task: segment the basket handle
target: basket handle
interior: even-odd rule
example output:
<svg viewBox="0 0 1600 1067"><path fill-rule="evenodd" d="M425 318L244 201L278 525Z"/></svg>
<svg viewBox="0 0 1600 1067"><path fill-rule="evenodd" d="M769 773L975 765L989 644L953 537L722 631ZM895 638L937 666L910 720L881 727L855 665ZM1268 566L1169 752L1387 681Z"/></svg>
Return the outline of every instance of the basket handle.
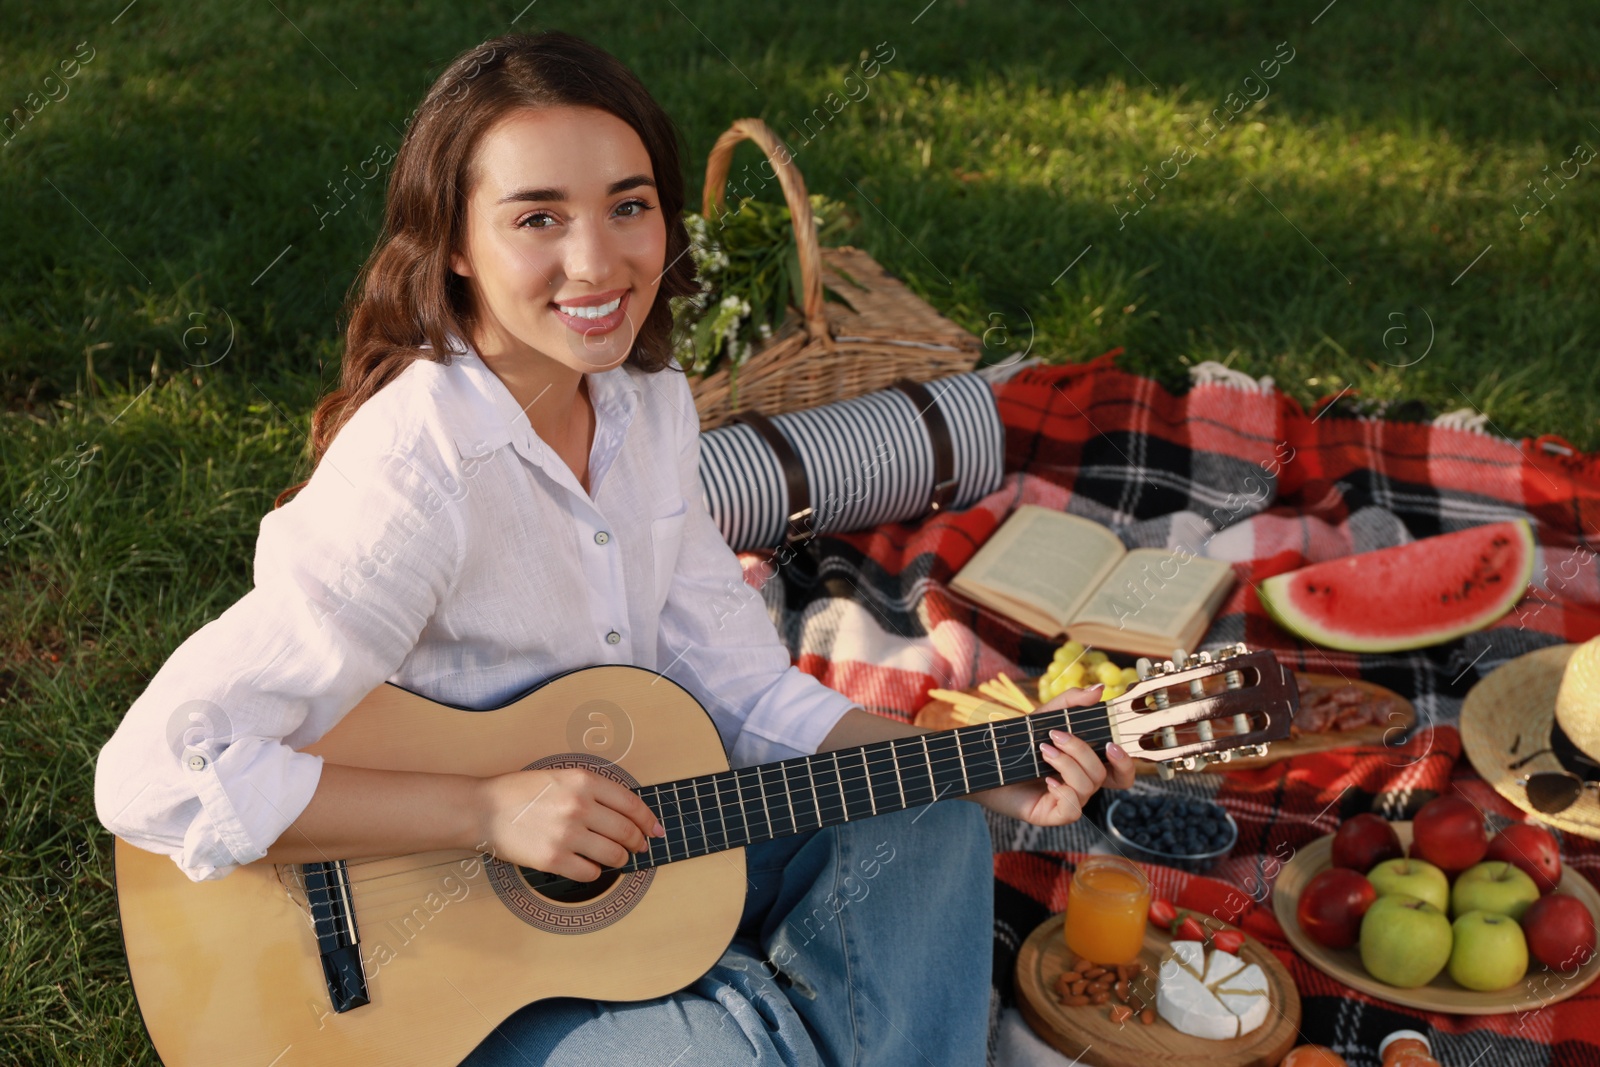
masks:
<svg viewBox="0 0 1600 1067"><path fill-rule="evenodd" d="M760 118L740 118L716 140L708 156L701 214L710 222L714 211L726 208L725 185L735 145L746 139L756 142L772 163L789 209L797 243L804 305L801 310L808 335L821 342L825 351L833 348L824 312L820 246L806 187L789 149Z"/></svg>

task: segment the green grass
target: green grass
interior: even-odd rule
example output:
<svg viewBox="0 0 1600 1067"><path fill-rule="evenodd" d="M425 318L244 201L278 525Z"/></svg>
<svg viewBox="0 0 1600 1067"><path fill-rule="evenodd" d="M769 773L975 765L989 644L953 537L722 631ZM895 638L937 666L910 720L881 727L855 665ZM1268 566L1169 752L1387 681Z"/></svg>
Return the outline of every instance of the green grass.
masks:
<svg viewBox="0 0 1600 1067"><path fill-rule="evenodd" d="M1052 360L1078 360L1124 344L1124 364L1181 387L1187 365L1213 358L1275 381L1306 404L1346 389L1375 407L1413 400L1433 413L1473 405L1513 438L1555 432L1587 451L1600 446L1600 376L1590 350L1600 333L1598 195L1591 163L1522 228L1514 206L1580 142L1599 148L1600 27L1585 3L1512 0L1426 6L1258 2L1227 11L1213 2L970 5L749 5L701 0L671 4L534 5L518 25L579 31L629 62L682 126L694 191L711 141L735 116L760 115L789 141L810 187L855 205L857 243L963 326L989 335L996 360L1023 348ZM82 40L96 51L68 88L0 148L0 464L0 505L25 513L22 534L0 548L0 790L5 801L0 887L9 950L0 960L0 1062L26 1064L152 1064L126 980L111 885L110 842L91 809L97 748L171 648L245 591L257 519L302 470L305 415L338 361L337 309L373 235L382 191L374 184L319 226L327 184L397 137L432 76L459 50L506 28L522 3L468 13L458 4L251 4L192 7L114 0L83 10L26 1L8 6L0 55L0 108L17 107ZM1118 221L1128 183L1168 157L1285 40L1295 51L1264 101L1231 122L1136 215ZM880 41L896 50L870 88L808 140L795 129Z"/></svg>

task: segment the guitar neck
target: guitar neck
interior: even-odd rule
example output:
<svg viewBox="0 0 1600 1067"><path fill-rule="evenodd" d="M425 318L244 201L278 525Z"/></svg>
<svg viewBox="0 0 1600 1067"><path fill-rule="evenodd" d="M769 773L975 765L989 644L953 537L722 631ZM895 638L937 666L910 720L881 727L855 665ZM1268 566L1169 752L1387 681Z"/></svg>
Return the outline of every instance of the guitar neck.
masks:
<svg viewBox="0 0 1600 1067"><path fill-rule="evenodd" d="M924 805L1053 773L1038 749L1051 729L1065 728L1102 755L1113 734L1107 706L1103 704L1061 709L822 752L781 761L640 787L637 792L658 816L666 836L650 839L650 849L616 870L631 871Z"/></svg>

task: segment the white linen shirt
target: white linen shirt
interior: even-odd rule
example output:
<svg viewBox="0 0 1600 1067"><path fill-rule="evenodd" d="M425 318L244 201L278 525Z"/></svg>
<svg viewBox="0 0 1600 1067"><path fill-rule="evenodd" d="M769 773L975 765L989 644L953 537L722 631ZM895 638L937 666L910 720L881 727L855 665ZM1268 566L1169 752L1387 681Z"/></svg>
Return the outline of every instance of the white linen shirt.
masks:
<svg viewBox="0 0 1600 1067"><path fill-rule="evenodd" d="M759 596L743 584L740 565L705 510L698 475L698 419L687 380L675 367L651 374L627 365L586 376L596 418L587 494L564 461L540 439L505 385L469 350L446 364L419 358L353 413L298 496L260 520L251 591L180 644L151 680L97 758L94 801L102 824L133 845L170 856L192 881L215 879L260 858L309 803L319 779L323 757L295 751L320 739L365 695L386 680L441 703L478 710L498 708L556 673L598 664L630 664L662 672L696 697L711 715L735 768L812 753L853 702L792 665Z"/></svg>

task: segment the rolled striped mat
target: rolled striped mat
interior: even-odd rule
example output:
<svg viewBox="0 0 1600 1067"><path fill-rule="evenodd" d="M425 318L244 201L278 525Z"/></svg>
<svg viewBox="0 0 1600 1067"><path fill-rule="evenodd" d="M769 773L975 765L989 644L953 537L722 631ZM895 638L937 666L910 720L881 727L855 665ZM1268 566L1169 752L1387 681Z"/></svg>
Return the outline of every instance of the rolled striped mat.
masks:
<svg viewBox="0 0 1600 1067"><path fill-rule="evenodd" d="M846 532L924 515L934 492L935 450L923 413L903 391L888 389L828 405L774 416L770 419L801 460L815 513L810 527L818 533ZM778 546L784 539L792 509L781 463L763 437L747 424L729 424L701 434L699 470L706 507L731 547L737 551ZM923 383L950 431L956 486L948 507L965 508L998 487L1003 477L1004 433L991 386L983 376L972 372Z"/></svg>

